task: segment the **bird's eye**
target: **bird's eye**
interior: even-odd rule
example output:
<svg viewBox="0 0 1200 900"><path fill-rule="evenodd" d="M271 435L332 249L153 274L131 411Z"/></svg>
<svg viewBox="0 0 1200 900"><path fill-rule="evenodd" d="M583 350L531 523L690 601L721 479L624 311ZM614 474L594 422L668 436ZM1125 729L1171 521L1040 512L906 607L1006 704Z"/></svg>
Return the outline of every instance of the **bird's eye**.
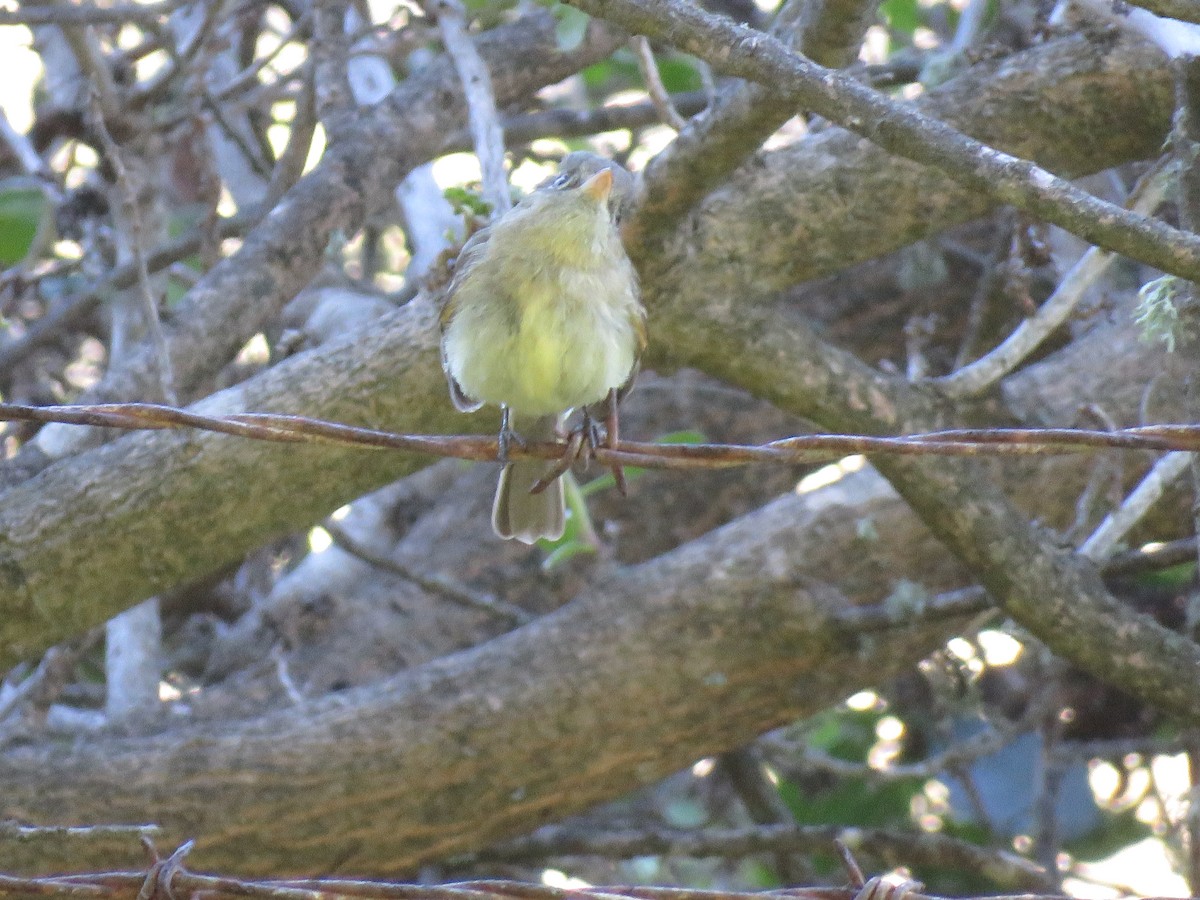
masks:
<svg viewBox="0 0 1200 900"><path fill-rule="evenodd" d="M568 187L572 182L572 175L564 173L557 176L551 183L551 187L555 189L560 189Z"/></svg>

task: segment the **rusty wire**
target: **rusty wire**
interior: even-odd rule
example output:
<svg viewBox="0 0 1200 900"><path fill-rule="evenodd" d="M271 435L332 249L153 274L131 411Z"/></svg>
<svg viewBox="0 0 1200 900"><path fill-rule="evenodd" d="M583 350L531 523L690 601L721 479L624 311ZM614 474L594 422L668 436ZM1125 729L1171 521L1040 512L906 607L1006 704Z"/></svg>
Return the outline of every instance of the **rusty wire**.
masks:
<svg viewBox="0 0 1200 900"><path fill-rule="evenodd" d="M798 435L758 445L659 443L620 440L614 447L599 445L589 452L601 465L669 469L702 469L734 467L757 463L800 464L824 461L851 454L880 454L966 456L1053 455L1116 449L1160 452L1200 450L1200 425L1166 423L1106 431L1062 428L1034 429L961 429L897 436L824 434ZM403 434L301 416L257 412L212 416L160 404L127 403L45 407L0 403L0 421L52 422L140 430L191 428L269 442L329 444L375 449L387 449L472 460L496 460L499 449L495 437ZM566 445L545 442L511 447L511 458L559 459Z"/></svg>

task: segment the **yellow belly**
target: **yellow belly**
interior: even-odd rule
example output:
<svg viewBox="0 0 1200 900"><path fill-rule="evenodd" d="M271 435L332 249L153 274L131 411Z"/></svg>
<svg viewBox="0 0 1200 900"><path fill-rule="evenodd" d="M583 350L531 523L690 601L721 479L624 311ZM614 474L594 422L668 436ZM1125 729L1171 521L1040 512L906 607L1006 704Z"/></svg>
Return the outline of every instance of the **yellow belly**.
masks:
<svg viewBox="0 0 1200 900"><path fill-rule="evenodd" d="M556 271L553 279L531 279L519 303L504 302L470 303L461 306L445 332L445 353L450 370L468 397L492 404L505 404L517 414L545 416L601 401L611 389L623 386L633 368L637 351L637 333L631 317L637 307L632 289L614 283L609 273Z"/></svg>

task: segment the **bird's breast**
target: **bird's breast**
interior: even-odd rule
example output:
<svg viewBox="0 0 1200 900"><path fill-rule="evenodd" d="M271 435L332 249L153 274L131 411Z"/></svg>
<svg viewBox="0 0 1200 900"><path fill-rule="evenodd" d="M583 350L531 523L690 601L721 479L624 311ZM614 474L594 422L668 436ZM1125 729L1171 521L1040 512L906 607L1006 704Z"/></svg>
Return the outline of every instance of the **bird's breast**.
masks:
<svg viewBox="0 0 1200 900"><path fill-rule="evenodd" d="M543 416L603 400L609 390L623 385L635 365L637 350L636 326L637 300L632 270L608 265L595 267L532 266L525 271L521 292L503 302L469 305L457 314L446 332L446 356L453 375L469 396L493 404L505 404L519 414Z"/></svg>

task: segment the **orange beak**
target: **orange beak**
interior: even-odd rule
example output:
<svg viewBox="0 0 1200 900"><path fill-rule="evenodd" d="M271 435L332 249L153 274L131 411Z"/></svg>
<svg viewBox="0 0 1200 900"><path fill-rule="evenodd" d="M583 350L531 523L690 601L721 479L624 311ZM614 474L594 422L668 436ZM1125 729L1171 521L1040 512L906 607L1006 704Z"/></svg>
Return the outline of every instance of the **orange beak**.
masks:
<svg viewBox="0 0 1200 900"><path fill-rule="evenodd" d="M600 171L587 180L580 188L581 192L598 203L606 202L610 194L613 182L613 174L611 169L605 168Z"/></svg>

